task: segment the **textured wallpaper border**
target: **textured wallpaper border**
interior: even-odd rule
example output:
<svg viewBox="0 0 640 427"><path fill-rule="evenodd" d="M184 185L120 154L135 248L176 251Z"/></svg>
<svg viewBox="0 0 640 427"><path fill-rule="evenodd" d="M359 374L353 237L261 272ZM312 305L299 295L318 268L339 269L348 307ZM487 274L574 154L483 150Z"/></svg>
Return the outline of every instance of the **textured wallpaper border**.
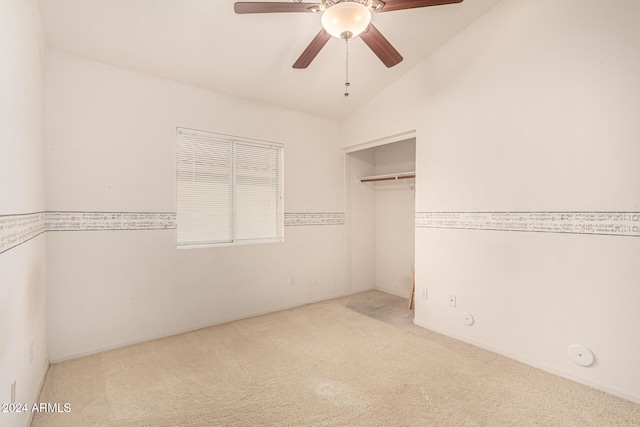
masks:
<svg viewBox="0 0 640 427"><path fill-rule="evenodd" d="M24 214L0 215L0 254L22 244L47 231L107 231L124 230L128 231L141 230L177 229L177 214L173 212L105 212L83 211L47 211ZM284 226L312 226L345 225L345 213L332 213L284 213Z"/></svg>
<svg viewBox="0 0 640 427"><path fill-rule="evenodd" d="M565 233L572 234L640 237L640 212L583 211L567 211L563 212L415 212L415 227L422 228L457 229L503 231L555 233Z"/></svg>
<svg viewBox="0 0 640 427"><path fill-rule="evenodd" d="M89 231L112 230L151 230L172 229L176 229L176 213L148 212L93 212L71 211L48 211L46 217L46 227L47 231Z"/></svg>
<svg viewBox="0 0 640 427"><path fill-rule="evenodd" d="M8 215L0 215L0 254L5 252L40 235L46 231L46 212L37 212L33 213Z"/></svg>
<svg viewBox="0 0 640 427"><path fill-rule="evenodd" d="M415 228L454 229L552 233L640 237L640 212L584 211L557 211L553 212L415 212ZM177 228L177 214L173 212L105 212L71 211L48 211L22 214L0 215L0 254L30 240L47 231L97 231L120 230L152 230L173 229ZM329 213L284 213L284 226L325 226L345 224L345 213L339 212Z"/></svg>
<svg viewBox="0 0 640 427"><path fill-rule="evenodd" d="M305 226L328 225L345 225L345 213L284 213L284 226Z"/></svg>

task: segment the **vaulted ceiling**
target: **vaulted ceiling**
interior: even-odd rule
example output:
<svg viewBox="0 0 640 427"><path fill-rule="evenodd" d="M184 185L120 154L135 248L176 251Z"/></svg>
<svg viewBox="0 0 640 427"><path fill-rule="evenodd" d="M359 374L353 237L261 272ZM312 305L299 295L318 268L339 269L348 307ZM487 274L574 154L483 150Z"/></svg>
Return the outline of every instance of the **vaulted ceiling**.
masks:
<svg viewBox="0 0 640 427"><path fill-rule="evenodd" d="M234 0L39 0L48 48L107 64L240 97L339 120L361 106L482 15L501 0L466 0L462 3L374 14L372 22L405 58L394 68L386 68L361 39L353 39L349 44L349 63L350 97L344 97L345 69L345 42L333 37L306 70L293 69L292 65L321 28L320 14L305 13L267 14L234 14Z"/></svg>

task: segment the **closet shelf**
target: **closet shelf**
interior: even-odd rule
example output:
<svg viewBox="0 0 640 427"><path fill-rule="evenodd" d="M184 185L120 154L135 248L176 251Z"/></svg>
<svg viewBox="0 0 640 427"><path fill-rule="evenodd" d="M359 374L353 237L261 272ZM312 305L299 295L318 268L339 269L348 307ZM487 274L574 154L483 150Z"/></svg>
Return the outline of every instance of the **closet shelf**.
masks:
<svg viewBox="0 0 640 427"><path fill-rule="evenodd" d="M389 174L381 175L377 175L361 177L360 180L361 183L369 182L386 181L405 179L411 179L415 178L415 172L404 172L402 173Z"/></svg>

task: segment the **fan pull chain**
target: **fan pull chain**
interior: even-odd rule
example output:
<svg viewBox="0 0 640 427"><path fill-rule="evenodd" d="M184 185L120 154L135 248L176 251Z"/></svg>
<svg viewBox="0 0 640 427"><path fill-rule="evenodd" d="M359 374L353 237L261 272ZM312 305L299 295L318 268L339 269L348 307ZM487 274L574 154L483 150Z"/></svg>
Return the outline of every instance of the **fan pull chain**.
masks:
<svg viewBox="0 0 640 427"><path fill-rule="evenodd" d="M345 37L346 47L346 72L345 87L345 91L344 96L348 98L349 94L348 90L350 85L349 80L349 48L348 50L349 45L348 45L350 37Z"/></svg>

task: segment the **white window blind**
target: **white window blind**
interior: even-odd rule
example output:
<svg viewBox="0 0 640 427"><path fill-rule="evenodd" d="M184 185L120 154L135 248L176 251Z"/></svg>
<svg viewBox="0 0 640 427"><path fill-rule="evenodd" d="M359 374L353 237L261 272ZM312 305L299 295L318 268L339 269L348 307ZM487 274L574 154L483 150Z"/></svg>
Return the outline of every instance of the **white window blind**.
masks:
<svg viewBox="0 0 640 427"><path fill-rule="evenodd" d="M281 241L283 237L282 147L278 144L235 139L231 137L188 129L177 128L177 243L179 247Z"/></svg>

